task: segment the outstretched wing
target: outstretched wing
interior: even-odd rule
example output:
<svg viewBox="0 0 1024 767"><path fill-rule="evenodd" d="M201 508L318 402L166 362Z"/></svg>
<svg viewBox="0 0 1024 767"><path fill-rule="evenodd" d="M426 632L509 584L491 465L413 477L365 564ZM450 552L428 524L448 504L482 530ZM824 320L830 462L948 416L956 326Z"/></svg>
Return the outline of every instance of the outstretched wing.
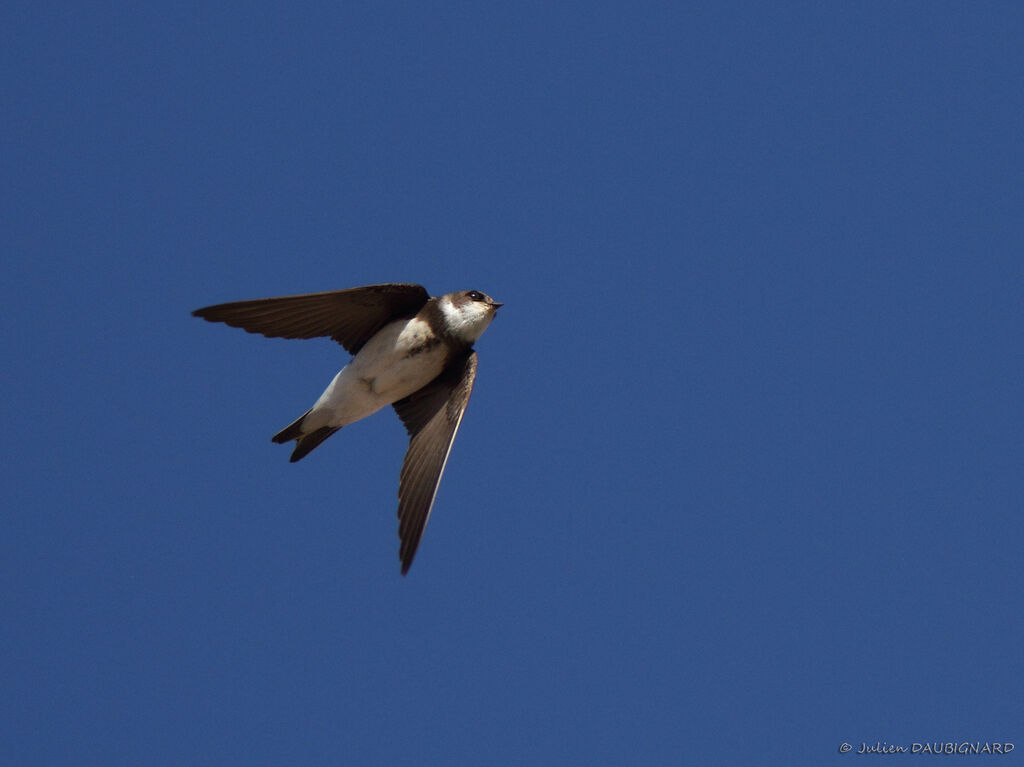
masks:
<svg viewBox="0 0 1024 767"><path fill-rule="evenodd" d="M411 436L400 477L398 516L399 520L400 556L403 576L408 572L430 515L444 469L471 394L477 371L477 354L471 350L449 364L442 374L430 384L417 392L392 404Z"/></svg>
<svg viewBox="0 0 1024 767"><path fill-rule="evenodd" d="M412 284L381 284L344 290L226 303L195 310L191 314L213 322L220 322L269 337L300 338L329 337L341 344L349 353L354 354L381 328L392 320L416 314L430 298L424 286Z"/></svg>

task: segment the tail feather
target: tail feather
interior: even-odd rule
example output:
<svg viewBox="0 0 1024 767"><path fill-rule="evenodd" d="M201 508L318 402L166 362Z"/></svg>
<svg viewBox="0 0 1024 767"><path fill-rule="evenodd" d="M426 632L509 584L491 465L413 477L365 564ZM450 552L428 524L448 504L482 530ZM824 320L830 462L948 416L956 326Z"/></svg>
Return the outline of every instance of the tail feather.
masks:
<svg viewBox="0 0 1024 767"><path fill-rule="evenodd" d="M302 423L312 410L308 410L294 421L271 438L274 443L282 444L290 441L299 439L303 436L302 429Z"/></svg>
<svg viewBox="0 0 1024 767"><path fill-rule="evenodd" d="M301 459L342 427L337 427L325 426L298 438L295 448L290 458L290 462L295 462Z"/></svg>
<svg viewBox="0 0 1024 767"><path fill-rule="evenodd" d="M273 442L280 444L295 440L296 446L290 458L290 462L298 461L319 445L341 427L324 426L307 434L302 433L302 423L310 411L308 411L271 438Z"/></svg>

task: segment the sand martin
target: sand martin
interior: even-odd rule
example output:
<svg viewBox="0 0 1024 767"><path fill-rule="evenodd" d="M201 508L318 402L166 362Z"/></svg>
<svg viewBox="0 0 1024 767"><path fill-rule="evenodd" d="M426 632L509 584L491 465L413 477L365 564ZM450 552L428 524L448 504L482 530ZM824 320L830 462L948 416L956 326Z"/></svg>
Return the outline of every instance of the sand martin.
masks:
<svg viewBox="0 0 1024 767"><path fill-rule="evenodd" d="M431 298L424 287L413 284L382 284L343 290L227 303L195 310L192 315L270 337L295 338L330 337L355 356L332 380L312 408L271 438L276 443L297 442L289 460L297 462L339 429L391 404L411 437L400 475L398 516L402 573L407 574L431 511L443 471L472 390L477 370L477 356L471 347L489 325L501 304L480 291L468 290Z"/></svg>

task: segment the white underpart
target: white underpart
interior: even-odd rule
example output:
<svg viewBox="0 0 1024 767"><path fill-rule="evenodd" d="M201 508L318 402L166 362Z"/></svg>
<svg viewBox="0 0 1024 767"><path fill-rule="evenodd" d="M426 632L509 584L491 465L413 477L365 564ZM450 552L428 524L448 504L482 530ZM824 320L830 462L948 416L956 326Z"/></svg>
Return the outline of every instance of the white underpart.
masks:
<svg viewBox="0 0 1024 767"><path fill-rule="evenodd" d="M398 320L382 328L335 377L317 401L303 423L303 432L308 433L324 426L340 427L364 418L422 388L441 373L445 360L446 350L443 344L437 344L424 351L408 356L409 351L421 345L434 336L426 321L415 319L409 320Z"/></svg>
<svg viewBox="0 0 1024 767"><path fill-rule="evenodd" d="M467 301L457 305L453 303L450 296L443 296L439 302L439 306L445 318L446 325L454 336L467 343L474 343L487 328L494 316L494 309L486 303L475 301Z"/></svg>

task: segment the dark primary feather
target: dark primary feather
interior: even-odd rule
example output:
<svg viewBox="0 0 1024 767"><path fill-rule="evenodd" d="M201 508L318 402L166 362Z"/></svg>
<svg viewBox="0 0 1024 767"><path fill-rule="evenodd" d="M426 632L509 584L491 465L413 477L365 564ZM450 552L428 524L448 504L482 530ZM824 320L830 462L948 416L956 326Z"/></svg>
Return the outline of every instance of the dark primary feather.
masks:
<svg viewBox="0 0 1024 767"><path fill-rule="evenodd" d="M396 319L415 315L429 299L426 289L421 285L397 283L374 285L344 290L225 303L195 310L191 314L213 322L220 322L269 337L302 338L329 337L341 344L349 353L354 354L383 326Z"/></svg>
<svg viewBox="0 0 1024 767"><path fill-rule="evenodd" d="M403 576L409 570L428 520L449 453L472 391L477 369L477 354L470 350L460 359L454 360L438 378L419 391L393 404L411 437L400 476L398 516L399 520L400 554Z"/></svg>

